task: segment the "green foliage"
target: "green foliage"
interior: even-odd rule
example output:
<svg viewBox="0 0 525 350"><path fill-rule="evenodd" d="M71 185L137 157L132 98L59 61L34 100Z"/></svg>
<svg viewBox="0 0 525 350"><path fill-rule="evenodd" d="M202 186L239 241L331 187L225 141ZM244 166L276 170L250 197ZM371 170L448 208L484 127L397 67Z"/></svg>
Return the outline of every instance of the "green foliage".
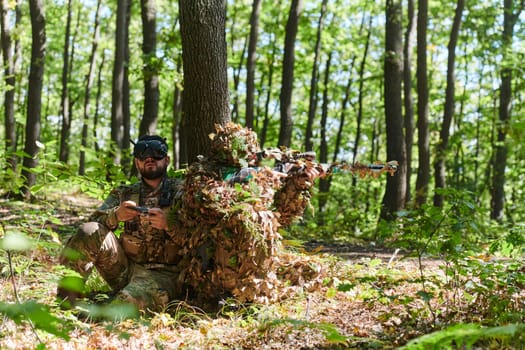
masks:
<svg viewBox="0 0 525 350"><path fill-rule="evenodd" d="M523 343L525 336L525 324L510 324L505 326L495 327L483 327L478 324L457 324L436 332L422 336L416 339L412 340L400 349L405 350L416 350L463 349L472 349L479 341L492 340L499 340L499 342L494 342L493 346L498 346L499 349L510 349Z"/></svg>
<svg viewBox="0 0 525 350"><path fill-rule="evenodd" d="M47 305L40 304L32 301L19 304L11 304L0 302L0 313L5 315L18 324L25 322L23 321L29 322L37 329L43 330L66 340L69 340L69 332L73 327L69 321L56 317Z"/></svg>
<svg viewBox="0 0 525 350"><path fill-rule="evenodd" d="M478 242L486 238L484 234L486 230L483 219L484 215L474 201L472 192L460 191L452 189L440 190L446 199L445 206L441 208L426 204L413 211L405 211L398 213L399 219L396 223L398 228L393 227L388 223L382 223L381 228L385 231L380 231L386 241L390 241L396 246L405 248L419 256L427 254L455 260L471 250L479 250ZM391 230L395 229L397 233Z"/></svg>
<svg viewBox="0 0 525 350"><path fill-rule="evenodd" d="M270 320L262 324L262 325L259 329L260 332L265 332L269 329L280 326L290 326L295 329L301 329L308 328L322 332L322 333L327 341L332 344L345 344L348 340L348 338L340 333L334 325L326 323L320 323L310 322L305 320L301 320L289 318L283 319L276 319Z"/></svg>

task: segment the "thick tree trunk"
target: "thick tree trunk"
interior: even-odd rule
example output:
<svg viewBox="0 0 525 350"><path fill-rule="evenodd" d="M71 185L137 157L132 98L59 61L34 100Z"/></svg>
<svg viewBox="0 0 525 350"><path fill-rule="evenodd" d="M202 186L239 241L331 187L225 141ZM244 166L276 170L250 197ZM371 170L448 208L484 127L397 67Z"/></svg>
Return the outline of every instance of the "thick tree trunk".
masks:
<svg viewBox="0 0 525 350"><path fill-rule="evenodd" d="M190 163L196 160L197 155L206 155L209 150L209 134L215 131L215 123L224 124L230 120L227 72L227 57L225 35L225 0L179 0L180 18L182 40L184 81L183 100L183 118L185 123L184 132L192 136L187 139L188 153L187 158Z"/></svg>
<svg viewBox="0 0 525 350"><path fill-rule="evenodd" d="M293 128L292 103L292 96L294 76L295 48L295 42L298 29L298 25L302 4L302 0L292 0L290 11L286 27L282 77L280 97L280 129L278 142L278 146L290 147Z"/></svg>
<svg viewBox="0 0 525 350"><path fill-rule="evenodd" d="M443 194L439 193L438 189L442 189L446 187L446 162L448 145L450 130L455 108L455 86L456 82L455 77L455 49L456 49L464 6L464 0L458 0L456 9L448 47L448 56L447 81L443 121L440 133L440 141L437 147L434 167L435 175L435 183L436 191L434 195L434 205L442 208L444 199Z"/></svg>
<svg viewBox="0 0 525 350"><path fill-rule="evenodd" d="M386 189L382 204L381 219L388 220L394 220L396 212L404 209L406 201L406 150L403 132L402 101L401 93L402 89L403 67L402 36L402 7L401 0L387 0L386 11L386 28L384 75L385 103L386 132L387 136L387 160L397 160L400 164L395 176L387 176Z"/></svg>
<svg viewBox="0 0 525 350"><path fill-rule="evenodd" d="M157 126L159 97L159 79L158 70L159 64L156 57L156 5L155 0L141 0L141 9L142 25L143 41L142 48L143 56L144 102L144 109L142 118L140 122L139 131L139 136L155 134Z"/></svg>
<svg viewBox="0 0 525 350"><path fill-rule="evenodd" d="M430 180L430 162L429 139L428 112L428 83L427 60L427 36L428 14L428 0L419 0L417 27L417 80L418 102L418 118L417 122L418 134L418 169L417 173L415 201L416 206L420 206L426 202L428 194L428 188Z"/></svg>
<svg viewBox="0 0 525 350"><path fill-rule="evenodd" d="M39 145L41 121L42 91L44 71L44 66L46 50L46 41L45 20L43 4L42 0L29 0L32 36L31 53L31 62L28 85L28 103L25 135L26 137L24 151L26 154L23 161L23 166L22 175L26 179L22 189L22 193L25 199L30 199L31 195L30 189L36 182L36 174L32 171L38 164L37 154L39 149Z"/></svg>

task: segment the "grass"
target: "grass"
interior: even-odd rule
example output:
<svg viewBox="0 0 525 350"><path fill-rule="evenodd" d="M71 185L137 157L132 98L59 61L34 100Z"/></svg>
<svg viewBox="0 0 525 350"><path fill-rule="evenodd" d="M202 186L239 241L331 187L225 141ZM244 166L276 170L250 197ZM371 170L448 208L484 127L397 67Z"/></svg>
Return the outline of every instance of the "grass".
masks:
<svg viewBox="0 0 525 350"><path fill-rule="evenodd" d="M358 254L341 257L329 252L319 252L312 256L325 270L324 284L308 290L299 288L293 294L274 304L241 304L233 300L224 300L213 313L187 301L173 302L165 312L118 321L105 319L101 315L114 314L116 310L104 309L95 317L79 310L66 311L59 308L55 300L56 285L63 271L56 261L65 239L74 232L77 224L83 220L96 202L77 194L63 193L55 197L50 195L38 204L4 201L0 202L0 215L4 232L0 252L0 349L300 349L395 349L403 346L407 349L448 348L474 344L481 349L510 349L522 346L525 297L523 275L515 261L488 258L481 262L475 257L465 257L460 264L425 258L421 267L415 259L383 252L360 250ZM18 249L6 249L6 236L11 234L22 235L27 238ZM104 283L95 275L90 282L93 289L103 289ZM478 275L482 269L484 280Z"/></svg>

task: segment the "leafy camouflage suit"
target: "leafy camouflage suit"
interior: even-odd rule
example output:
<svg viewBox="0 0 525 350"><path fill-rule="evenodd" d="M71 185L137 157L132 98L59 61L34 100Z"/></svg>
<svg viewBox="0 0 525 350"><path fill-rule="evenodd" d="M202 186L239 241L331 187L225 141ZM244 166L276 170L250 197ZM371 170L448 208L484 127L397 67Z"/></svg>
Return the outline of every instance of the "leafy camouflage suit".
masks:
<svg viewBox="0 0 525 350"><path fill-rule="evenodd" d="M137 216L132 220L124 223L124 229L119 238L113 233L120 225L115 213L122 201L131 200L141 206L161 208L167 215L177 201L174 197L180 197L180 180L165 177L157 188L151 188L143 181L130 185L123 185L113 190L101 206L97 209L88 222L80 226L76 235L70 238L62 255L61 262L87 278L94 266L113 290L118 291L117 298L135 304L140 310L161 310L171 300L180 296L181 286L177 285L179 269L177 265L179 259L177 255L178 249L169 236L168 232L150 227L147 214ZM80 253L80 258L72 259L68 257L68 251Z"/></svg>

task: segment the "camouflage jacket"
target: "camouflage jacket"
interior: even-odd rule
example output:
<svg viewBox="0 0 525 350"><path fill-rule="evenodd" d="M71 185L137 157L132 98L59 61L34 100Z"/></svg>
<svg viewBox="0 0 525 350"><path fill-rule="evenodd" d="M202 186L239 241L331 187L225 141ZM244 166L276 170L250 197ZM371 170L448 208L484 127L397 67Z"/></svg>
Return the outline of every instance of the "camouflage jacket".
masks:
<svg viewBox="0 0 525 350"><path fill-rule="evenodd" d="M128 200L134 201L140 206L151 208L155 207L160 208L165 212L167 217L169 213L175 209L180 199L181 179L165 178L157 188L151 188L145 183L141 181L130 185L122 185L112 190L102 205L92 215L89 221L96 221L106 226L113 231L118 228L119 223L115 213L121 202ZM178 262L178 247L170 238L169 232L150 227L145 214L141 214L130 221L124 223L124 229L119 238L121 244L129 259L140 264L174 264Z"/></svg>

